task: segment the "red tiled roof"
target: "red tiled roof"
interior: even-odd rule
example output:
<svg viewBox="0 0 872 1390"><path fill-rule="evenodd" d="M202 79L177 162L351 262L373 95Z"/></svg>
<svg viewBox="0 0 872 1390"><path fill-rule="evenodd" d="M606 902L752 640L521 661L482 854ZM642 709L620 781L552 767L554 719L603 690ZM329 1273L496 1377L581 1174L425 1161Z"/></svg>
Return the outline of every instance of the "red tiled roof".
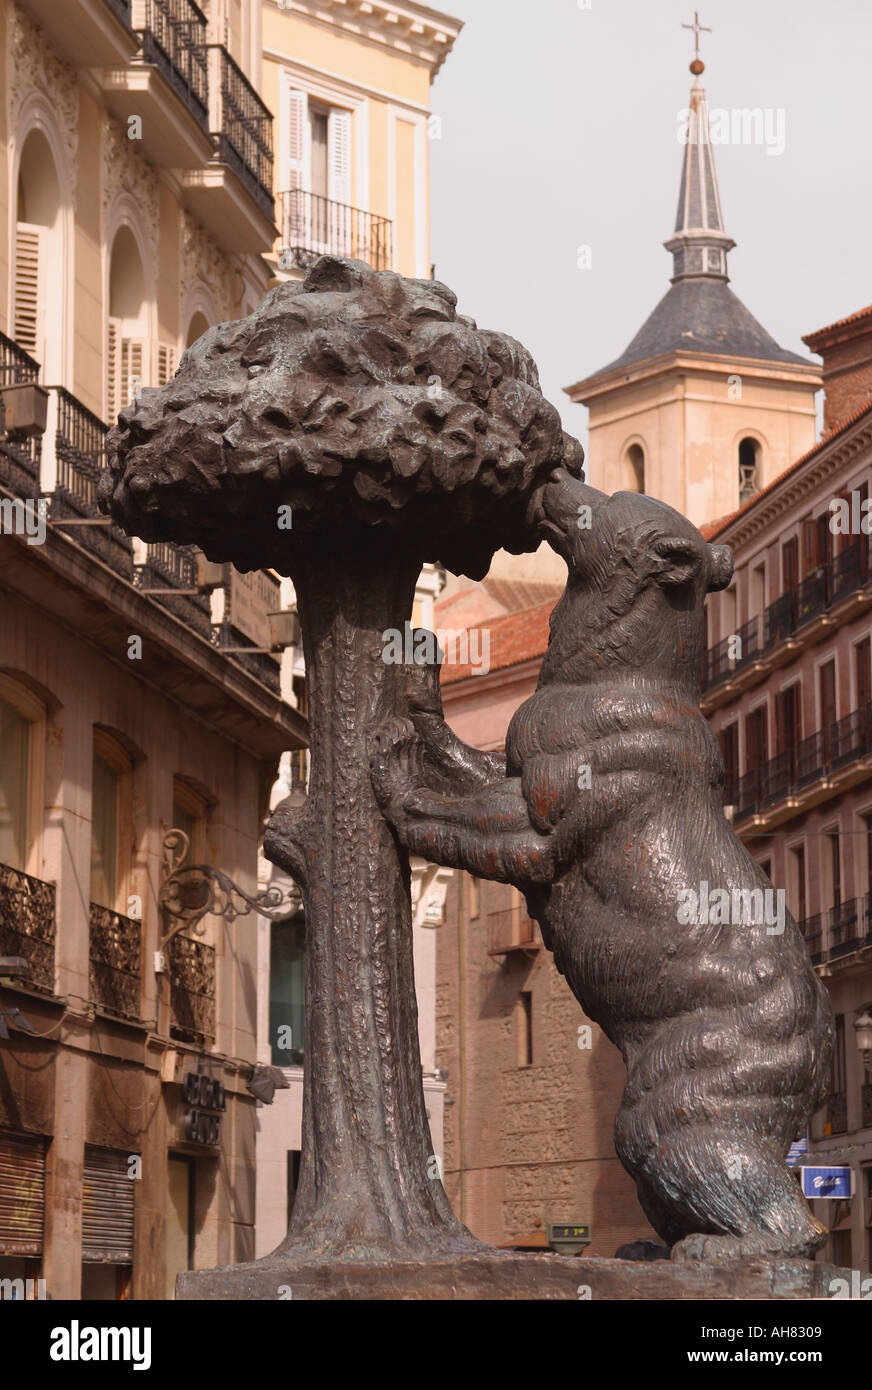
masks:
<svg viewBox="0 0 872 1390"><path fill-rule="evenodd" d="M814 351L818 350L813 346L815 341L836 330L859 322L865 318L872 317L872 305L871 305L857 311L853 314L825 326L806 335L802 335L802 340Z"/></svg>
<svg viewBox="0 0 872 1390"><path fill-rule="evenodd" d="M530 609L517 613L513 613L481 625L490 635L489 671L508 668L544 656L549 637L549 619L555 605L554 601L549 600ZM480 669L467 663L444 665L441 676L441 683L446 686L471 677Z"/></svg>

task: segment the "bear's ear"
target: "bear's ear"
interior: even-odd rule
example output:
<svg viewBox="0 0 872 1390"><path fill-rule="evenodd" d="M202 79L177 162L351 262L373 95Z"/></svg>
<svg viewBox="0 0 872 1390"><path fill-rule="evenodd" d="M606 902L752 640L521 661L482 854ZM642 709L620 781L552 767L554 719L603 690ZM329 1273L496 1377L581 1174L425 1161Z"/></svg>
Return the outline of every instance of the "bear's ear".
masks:
<svg viewBox="0 0 872 1390"><path fill-rule="evenodd" d="M700 572L702 557L699 549L689 539L679 536L663 536L654 541L653 548L656 557L655 572L660 583L677 586L687 583Z"/></svg>

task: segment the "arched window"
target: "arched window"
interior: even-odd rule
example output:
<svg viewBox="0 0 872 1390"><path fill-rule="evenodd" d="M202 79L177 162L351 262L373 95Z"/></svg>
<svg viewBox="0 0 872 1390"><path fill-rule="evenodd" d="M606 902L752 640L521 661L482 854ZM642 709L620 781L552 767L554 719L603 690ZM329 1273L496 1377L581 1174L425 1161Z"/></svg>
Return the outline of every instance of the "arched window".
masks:
<svg viewBox="0 0 872 1390"><path fill-rule="evenodd" d="M28 771L30 735L30 725L22 713L0 696L0 864L20 870L25 870L27 857L28 805Z"/></svg>
<svg viewBox="0 0 872 1390"><path fill-rule="evenodd" d="M760 490L759 471L760 445L756 440L750 437L746 437L739 443L739 494L741 503L747 501Z"/></svg>
<svg viewBox="0 0 872 1390"><path fill-rule="evenodd" d="M138 388L146 381L148 345L147 303L144 273L138 245L130 227L122 224L115 236L110 257L107 363L107 419L113 425L120 410L132 400Z"/></svg>
<svg viewBox="0 0 872 1390"><path fill-rule="evenodd" d="M44 704L28 689L10 676L0 673L0 864L38 877L41 869L42 833L42 813L44 805L44 749L46 710Z"/></svg>
<svg viewBox="0 0 872 1390"><path fill-rule="evenodd" d="M94 730L92 769L91 852L90 902L113 911L125 911L127 899L127 885L130 871L132 767L131 757L117 740L100 728Z"/></svg>
<svg viewBox="0 0 872 1390"><path fill-rule="evenodd" d="M64 293L63 274L64 265L61 191L50 145L41 130L33 129L25 139L19 166L15 233L12 319L14 340L26 351L38 360L43 368L42 380L50 382L63 380L63 336L61 307Z"/></svg>
<svg viewBox="0 0 872 1390"><path fill-rule="evenodd" d="M207 330L210 326L206 317L202 311L197 310L191 318L187 333L185 347L189 347L201 337Z"/></svg>
<svg viewBox="0 0 872 1390"><path fill-rule="evenodd" d="M645 458L644 451L639 444L634 443L626 450L622 475L622 490L640 493L645 493Z"/></svg>

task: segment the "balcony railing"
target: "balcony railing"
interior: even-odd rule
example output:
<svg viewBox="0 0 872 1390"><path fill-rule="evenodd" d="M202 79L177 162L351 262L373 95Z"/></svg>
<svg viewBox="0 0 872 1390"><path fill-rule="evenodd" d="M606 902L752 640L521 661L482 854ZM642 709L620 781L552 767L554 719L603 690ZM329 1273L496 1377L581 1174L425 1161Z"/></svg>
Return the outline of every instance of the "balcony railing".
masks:
<svg viewBox="0 0 872 1390"><path fill-rule="evenodd" d="M170 991L171 1035L177 1039L202 1044L215 1038L215 950L205 943L177 934L168 943Z"/></svg>
<svg viewBox="0 0 872 1390"><path fill-rule="evenodd" d="M753 639L753 650L743 641L741 659L736 659L732 669L723 654L724 641L708 650L704 670L704 688L710 689L751 659L781 642L836 604L868 583L870 578L869 557L869 542L865 538L859 538L799 583L796 587L785 592L766 609L763 616L763 648L758 650L756 634ZM756 618L750 621L756 625Z"/></svg>
<svg viewBox="0 0 872 1390"><path fill-rule="evenodd" d="M790 634L795 626L795 595L793 591L789 591L781 596L764 611L764 648L767 649Z"/></svg>
<svg viewBox="0 0 872 1390"><path fill-rule="evenodd" d="M237 662L260 682L276 694L281 694L281 668L279 660L271 654L255 650L250 653L235 651L231 659ZM249 638L228 622L223 622L212 629L219 648L255 645Z"/></svg>
<svg viewBox="0 0 872 1390"><path fill-rule="evenodd" d="M141 962L141 923L93 903L90 907L89 974L90 999L99 1007L111 1013L130 1019L140 1019Z"/></svg>
<svg viewBox="0 0 872 1390"><path fill-rule="evenodd" d="M830 1133L838 1134L847 1132L847 1092L836 1092L829 1096L827 1104L827 1117Z"/></svg>
<svg viewBox="0 0 872 1390"><path fill-rule="evenodd" d="M198 121L208 130L207 18L192 0L145 0L145 27L140 32L142 62L155 65Z"/></svg>
<svg viewBox="0 0 872 1390"><path fill-rule="evenodd" d="M488 915L489 954L493 956L501 955L506 956L515 951L526 952L538 952L541 946L536 922L527 916L519 916L512 908L494 912Z"/></svg>
<svg viewBox="0 0 872 1390"><path fill-rule="evenodd" d="M830 909L828 927L828 954L831 959L840 957L858 949L863 943L863 927L859 900L852 899Z"/></svg>
<svg viewBox="0 0 872 1390"><path fill-rule="evenodd" d="M138 588L153 589L177 589L186 590L196 588L198 583L197 564L193 547L178 546L170 543L148 544L146 562L136 570L135 584ZM150 594L150 597L208 640L212 638L211 603L208 594L194 594L184 593L177 595L162 594Z"/></svg>
<svg viewBox="0 0 872 1390"><path fill-rule="evenodd" d="M280 265L284 270L294 267L305 270L319 255L330 254L367 261L377 271L390 269L392 257L392 223L389 219L301 190L292 190L281 193L281 216L282 248Z"/></svg>
<svg viewBox="0 0 872 1390"><path fill-rule="evenodd" d="M56 913L54 884L46 883L10 866L0 864L0 955L24 957L31 964L27 982L50 992L54 990L54 958Z"/></svg>
<svg viewBox="0 0 872 1390"><path fill-rule="evenodd" d="M872 754L872 703L800 741L793 750L783 751L770 760L760 769L746 773L737 780L734 821L739 821L800 791L846 766Z"/></svg>
<svg viewBox="0 0 872 1390"><path fill-rule="evenodd" d="M57 420L54 446L57 463L57 479L51 507L51 519L100 519L96 499L97 481L106 464L106 445L107 425L62 387L53 387L57 400ZM119 574L128 579L133 577L132 542L116 525L79 526L66 528L68 536L74 529L78 542L95 553Z"/></svg>
<svg viewBox="0 0 872 1390"><path fill-rule="evenodd" d="M795 593L795 627L798 628L811 621L826 609L828 600L827 583L827 572L825 567L822 567L797 585ZM789 632L778 633L774 640L776 641L789 634Z"/></svg>
<svg viewBox="0 0 872 1390"><path fill-rule="evenodd" d="M37 435L28 437L5 437L4 411L0 402L0 483L17 497L34 498L39 497L39 481L41 446L41 437ZM11 339L0 333L0 388L39 382L40 364Z"/></svg>
<svg viewBox="0 0 872 1390"><path fill-rule="evenodd" d="M271 222L275 214L273 187L273 116L242 71L224 47L219 45L209 45L210 80L220 99L218 106L218 126L212 133L219 159L231 168Z"/></svg>
<svg viewBox="0 0 872 1390"><path fill-rule="evenodd" d="M817 964L824 959L823 940L823 921L821 913L817 913L800 921L798 925L807 946L812 963Z"/></svg>

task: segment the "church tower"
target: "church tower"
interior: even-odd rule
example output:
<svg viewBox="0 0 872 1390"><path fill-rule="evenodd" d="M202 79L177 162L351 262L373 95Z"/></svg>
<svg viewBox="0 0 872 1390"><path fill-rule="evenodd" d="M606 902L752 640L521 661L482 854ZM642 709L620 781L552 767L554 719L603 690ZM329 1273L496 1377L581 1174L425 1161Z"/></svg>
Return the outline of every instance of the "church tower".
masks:
<svg viewBox="0 0 872 1390"><path fill-rule="evenodd" d="M822 383L818 365L779 346L728 287L727 256L736 243L726 234L720 202L698 46L700 25L694 21L697 54L689 69L694 75L675 229L665 246L674 259L670 288L620 357L566 390L571 399L589 407L588 481L604 491L641 490L674 506L698 525L732 514L748 498L768 484L815 443L815 393Z"/></svg>

